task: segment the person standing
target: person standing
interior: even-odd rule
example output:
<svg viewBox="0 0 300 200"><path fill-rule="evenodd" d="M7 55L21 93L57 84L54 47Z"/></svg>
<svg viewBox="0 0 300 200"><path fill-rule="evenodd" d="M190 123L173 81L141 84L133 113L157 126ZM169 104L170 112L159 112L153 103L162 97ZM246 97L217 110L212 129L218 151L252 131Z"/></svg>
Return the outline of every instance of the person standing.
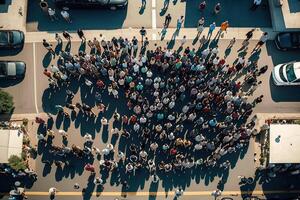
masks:
<svg viewBox="0 0 300 200"><path fill-rule="evenodd" d="M261 47L268 39L268 33L266 32L264 32L261 37L260 39L254 48L252 52L252 54L255 50L256 51L261 48Z"/></svg>
<svg viewBox="0 0 300 200"><path fill-rule="evenodd" d="M204 25L205 21L204 17L201 17L198 22L197 27L197 36L196 37L198 38L200 36L204 29Z"/></svg>
<svg viewBox="0 0 300 200"><path fill-rule="evenodd" d="M245 41L249 41L253 36L253 31L254 33L255 29L251 29L250 31L246 33L246 37Z"/></svg>
<svg viewBox="0 0 300 200"><path fill-rule="evenodd" d="M82 41L82 42L86 41L86 38L82 30L83 29L79 29L78 28L77 33L79 37Z"/></svg>
<svg viewBox="0 0 300 200"><path fill-rule="evenodd" d="M53 49L52 48L52 44L48 43L45 38L44 40L43 38L43 45L54 57L55 59L55 53Z"/></svg>
<svg viewBox="0 0 300 200"><path fill-rule="evenodd" d="M70 15L66 10L62 10L61 13L62 17L69 23L72 23L72 20L70 19Z"/></svg>
<svg viewBox="0 0 300 200"><path fill-rule="evenodd" d="M254 11L260 6L258 5L261 5L262 0L253 0L253 3L251 8L250 9Z"/></svg>
<svg viewBox="0 0 300 200"><path fill-rule="evenodd" d="M58 20L58 18L57 18L55 9L49 8L48 9L48 14L51 20L51 21Z"/></svg>
<svg viewBox="0 0 300 200"><path fill-rule="evenodd" d="M210 23L207 39L209 40L211 38L212 34L216 27L216 23L214 21L211 25Z"/></svg>
<svg viewBox="0 0 300 200"><path fill-rule="evenodd" d="M71 42L71 39L72 37L69 32L65 31L63 31L63 37L70 42Z"/></svg>
<svg viewBox="0 0 300 200"><path fill-rule="evenodd" d="M206 7L206 1L204 1L200 3L199 5L199 9L201 12L205 12L204 11Z"/></svg>
<svg viewBox="0 0 300 200"><path fill-rule="evenodd" d="M140 31L141 37L142 37L141 40L142 44L144 41L144 37L145 37L147 33L144 27L142 27Z"/></svg>
<svg viewBox="0 0 300 200"><path fill-rule="evenodd" d="M186 36L184 35L180 43L180 47L184 47L183 46L187 41Z"/></svg>
<svg viewBox="0 0 300 200"><path fill-rule="evenodd" d="M184 21L184 16L181 16L177 21L177 31L179 31L182 26L182 25Z"/></svg>
<svg viewBox="0 0 300 200"><path fill-rule="evenodd" d="M170 14L170 12L167 16L166 14L164 25L165 28L168 28L172 18Z"/></svg>
<svg viewBox="0 0 300 200"><path fill-rule="evenodd" d="M219 14L219 13L221 10L221 4L219 3L217 3L214 8L214 14Z"/></svg>
<svg viewBox="0 0 300 200"><path fill-rule="evenodd" d="M59 34L57 32L55 35L55 39L58 43L59 44L63 43L62 42L62 40Z"/></svg>

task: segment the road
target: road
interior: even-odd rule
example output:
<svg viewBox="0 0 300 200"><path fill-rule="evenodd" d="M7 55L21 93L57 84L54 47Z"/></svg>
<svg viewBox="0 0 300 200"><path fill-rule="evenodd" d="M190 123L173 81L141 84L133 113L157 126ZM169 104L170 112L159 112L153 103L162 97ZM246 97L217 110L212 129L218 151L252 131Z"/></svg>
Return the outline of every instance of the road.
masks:
<svg viewBox="0 0 300 200"><path fill-rule="evenodd" d="M127 9L121 9L116 11L99 9L82 9L78 10L74 9L69 10L74 23L70 24L66 23L60 16L58 21L51 22L48 16L42 12L37 1L29 1L27 20L27 31L47 31L51 32L64 30L75 31L79 28L86 30L117 29L126 28L140 28L143 26L147 28L159 28L163 27L164 19L166 14L170 13L172 17L170 27L176 27L176 20L181 16L185 16L184 27L195 27L200 17L204 16L206 20L206 27L214 21L218 26L225 20L229 21L231 27L272 27L268 5L263 5L255 11L250 11L251 1L245 1L227 0L223 3L221 12L217 15L212 14L213 9L218 0L210 0L207 4L206 10L202 13L198 10L199 1L193 0L182 1L180 0L146 0L146 4L145 8L141 8L141 0L129 0ZM54 4L50 1L48 1L49 7L55 8ZM60 11L57 7L56 11L58 16ZM164 10L164 5L166 5Z"/></svg>

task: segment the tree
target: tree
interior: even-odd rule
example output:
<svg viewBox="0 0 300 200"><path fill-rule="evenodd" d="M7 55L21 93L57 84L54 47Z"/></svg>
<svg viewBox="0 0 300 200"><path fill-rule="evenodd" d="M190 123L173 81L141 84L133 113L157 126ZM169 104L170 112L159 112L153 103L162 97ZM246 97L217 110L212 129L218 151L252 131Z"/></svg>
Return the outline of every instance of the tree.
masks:
<svg viewBox="0 0 300 200"><path fill-rule="evenodd" d="M10 167L11 167L15 170L17 171L21 170L25 170L27 168L25 163L22 158L19 157L15 155L12 155L8 160Z"/></svg>
<svg viewBox="0 0 300 200"><path fill-rule="evenodd" d="M8 114L12 112L14 108L13 97L8 93L4 91L0 90L0 114Z"/></svg>

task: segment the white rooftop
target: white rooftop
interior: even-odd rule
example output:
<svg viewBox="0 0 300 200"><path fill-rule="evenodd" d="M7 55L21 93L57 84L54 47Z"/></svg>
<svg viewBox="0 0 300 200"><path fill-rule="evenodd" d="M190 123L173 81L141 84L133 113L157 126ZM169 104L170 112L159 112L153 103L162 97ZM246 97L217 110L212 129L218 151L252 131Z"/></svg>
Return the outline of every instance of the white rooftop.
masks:
<svg viewBox="0 0 300 200"><path fill-rule="evenodd" d="M300 163L300 125L294 124L271 124L270 127L270 144L269 163Z"/></svg>
<svg viewBox="0 0 300 200"><path fill-rule="evenodd" d="M21 131L17 130L0 130L0 163L8 163L8 160L11 155L16 155L20 157L22 152L23 137L23 133Z"/></svg>

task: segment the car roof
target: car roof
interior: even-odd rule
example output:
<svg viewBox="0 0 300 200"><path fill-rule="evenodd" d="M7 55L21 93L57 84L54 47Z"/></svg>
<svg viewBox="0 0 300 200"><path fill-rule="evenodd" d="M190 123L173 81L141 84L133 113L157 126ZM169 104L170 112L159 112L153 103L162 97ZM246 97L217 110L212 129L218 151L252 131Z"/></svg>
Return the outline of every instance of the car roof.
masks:
<svg viewBox="0 0 300 200"><path fill-rule="evenodd" d="M300 78L300 62L295 62L294 65L294 70L295 74L298 79Z"/></svg>

